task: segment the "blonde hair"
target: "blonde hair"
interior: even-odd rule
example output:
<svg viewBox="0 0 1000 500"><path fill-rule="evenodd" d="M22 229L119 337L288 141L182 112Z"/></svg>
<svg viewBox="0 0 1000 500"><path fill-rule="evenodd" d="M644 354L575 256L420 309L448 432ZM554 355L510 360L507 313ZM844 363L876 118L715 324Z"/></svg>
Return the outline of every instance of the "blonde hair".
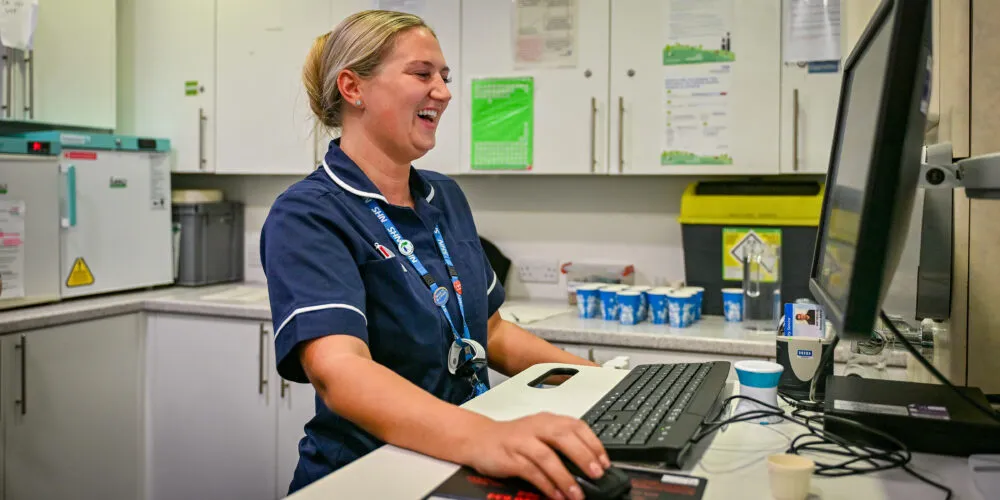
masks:
<svg viewBox="0 0 1000 500"><path fill-rule="evenodd" d="M345 19L331 31L316 38L307 56L303 71L303 79L311 109L319 123L331 129L340 128L343 124L342 104L344 100L337 85L338 74L344 70L351 70L363 79L370 78L393 47L394 41L400 33L413 28L424 28L436 37L432 29L418 16L399 12L382 10L368 10L353 14Z"/></svg>

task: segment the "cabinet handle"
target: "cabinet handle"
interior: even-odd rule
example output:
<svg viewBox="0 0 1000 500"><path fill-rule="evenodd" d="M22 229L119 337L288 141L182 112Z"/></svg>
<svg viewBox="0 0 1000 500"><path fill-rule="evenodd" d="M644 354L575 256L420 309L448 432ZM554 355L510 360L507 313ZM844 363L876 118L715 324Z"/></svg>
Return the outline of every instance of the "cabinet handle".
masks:
<svg viewBox="0 0 1000 500"><path fill-rule="evenodd" d="M596 362L594 355L594 350L593 348L589 348L588 351L588 360L592 362Z"/></svg>
<svg viewBox="0 0 1000 500"><path fill-rule="evenodd" d="M204 152L204 125L207 120L207 118L201 106L198 111L199 112L198 135L199 166L199 170L204 170L207 163Z"/></svg>
<svg viewBox="0 0 1000 500"><path fill-rule="evenodd" d="M26 414L26 335L21 333L19 345L15 345L15 350L20 350L21 363L20 367L21 385L20 399L15 400L15 405L20 407L21 416Z"/></svg>
<svg viewBox="0 0 1000 500"><path fill-rule="evenodd" d="M624 106L623 97L619 95L618 102L618 147L619 159L618 163L619 169L619 173L623 173L624 163L624 142L623 135L624 127L623 123L624 115Z"/></svg>
<svg viewBox="0 0 1000 500"><path fill-rule="evenodd" d="M280 396L283 400L285 397L286 391L290 386L291 385L286 382L284 378L280 379Z"/></svg>
<svg viewBox="0 0 1000 500"><path fill-rule="evenodd" d="M29 91L27 104L24 109L27 114L29 119L34 119L34 104L33 106L34 98L34 59L33 50L27 51L27 56L24 61L28 71L28 82L27 87Z"/></svg>
<svg viewBox="0 0 1000 500"><path fill-rule="evenodd" d="M597 105L596 98L592 96L591 101L590 126L590 153L591 171L592 173L596 172L597 161L596 152L596 127Z"/></svg>
<svg viewBox="0 0 1000 500"><path fill-rule="evenodd" d="M3 105L4 116L7 118L11 118L12 106L13 67L13 57L12 49L4 49L3 57L5 76L5 101Z"/></svg>
<svg viewBox="0 0 1000 500"><path fill-rule="evenodd" d="M268 334L267 329L263 323L260 325L259 360L259 364L258 391L261 396L264 392L264 388L268 382L265 377L265 344Z"/></svg>
<svg viewBox="0 0 1000 500"><path fill-rule="evenodd" d="M793 171L799 171L799 89L793 89L793 136L792 145L793 153L792 151L793 159Z"/></svg>

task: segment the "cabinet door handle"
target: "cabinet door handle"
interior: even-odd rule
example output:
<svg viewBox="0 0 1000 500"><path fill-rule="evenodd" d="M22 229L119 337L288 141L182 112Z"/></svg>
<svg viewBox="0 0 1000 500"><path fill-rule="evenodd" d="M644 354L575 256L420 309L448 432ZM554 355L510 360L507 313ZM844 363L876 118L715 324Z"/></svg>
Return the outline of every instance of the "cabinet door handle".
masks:
<svg viewBox="0 0 1000 500"><path fill-rule="evenodd" d="M591 97L590 128L590 155L591 171L592 173L596 172L597 161L596 152L596 128L597 106L596 97Z"/></svg>
<svg viewBox="0 0 1000 500"><path fill-rule="evenodd" d="M280 396L283 400L285 397L286 391L290 386L291 385L286 382L284 378L280 379Z"/></svg>
<svg viewBox="0 0 1000 500"><path fill-rule="evenodd" d="M21 383L20 392L20 399L15 400L15 406L19 406L21 415L26 415L26 335L21 333L19 345L15 345L15 350L19 350L21 359L20 370Z"/></svg>
<svg viewBox="0 0 1000 500"><path fill-rule="evenodd" d="M27 87L29 92L28 95L28 100L24 110L27 114L29 119L34 119L34 74L34 59L33 50L27 51L27 56L24 61L28 71L28 82Z"/></svg>
<svg viewBox="0 0 1000 500"><path fill-rule="evenodd" d="M799 89L793 89L793 125L792 151L793 161L793 171L798 172L799 170Z"/></svg>
<svg viewBox="0 0 1000 500"><path fill-rule="evenodd" d="M624 106L623 97L619 95L618 102L618 151L619 159L618 163L619 169L619 173L623 173L624 165L624 140L623 136L624 130Z"/></svg>
<svg viewBox="0 0 1000 500"><path fill-rule="evenodd" d="M260 324L259 349L259 366L258 389L259 394L264 394L264 388L268 382L265 377L265 342L268 336L268 332L266 326L262 323Z"/></svg>
<svg viewBox="0 0 1000 500"><path fill-rule="evenodd" d="M3 57L5 76L5 101L3 105L4 116L7 118L11 118L13 103L12 105L13 67L13 49L4 49Z"/></svg>
<svg viewBox="0 0 1000 500"><path fill-rule="evenodd" d="M203 108L199 107L198 140L199 170L204 170L207 163L204 152L204 126L207 118L204 112Z"/></svg>
<svg viewBox="0 0 1000 500"><path fill-rule="evenodd" d="M588 351L588 360L592 362L596 362L594 355L594 350L593 348L589 348Z"/></svg>

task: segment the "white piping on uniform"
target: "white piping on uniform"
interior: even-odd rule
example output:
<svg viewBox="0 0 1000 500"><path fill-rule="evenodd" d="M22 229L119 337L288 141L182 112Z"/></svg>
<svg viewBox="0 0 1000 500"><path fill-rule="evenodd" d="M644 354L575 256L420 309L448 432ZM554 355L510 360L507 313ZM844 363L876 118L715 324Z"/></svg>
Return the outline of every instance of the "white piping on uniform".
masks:
<svg viewBox="0 0 1000 500"><path fill-rule="evenodd" d="M290 313L280 325L275 332L275 340L286 325L297 315L303 313L312 312L320 310L333 309L347 309L356 312L361 315L367 326L367 319L364 313L357 308L348 304L338 303L330 303L299 308Z"/></svg>
<svg viewBox="0 0 1000 500"><path fill-rule="evenodd" d="M358 196L376 199L388 203L385 197L376 193L370 193L359 190L351 186L335 175L328 165L324 158L323 161L322 166L330 178L343 189ZM426 196L426 201L429 202L435 197L435 191L432 184L430 187L430 193Z"/></svg>
<svg viewBox="0 0 1000 500"><path fill-rule="evenodd" d="M497 276L494 270L493 274L493 278L492 282L489 287L487 293L488 295L492 292L496 285L497 281Z"/></svg>
<svg viewBox="0 0 1000 500"><path fill-rule="evenodd" d="M346 183L334 174L324 159L322 165L329 177L338 185L343 189L356 195L361 197L377 199L382 201L388 203L385 197L376 193L368 193L354 188Z"/></svg>

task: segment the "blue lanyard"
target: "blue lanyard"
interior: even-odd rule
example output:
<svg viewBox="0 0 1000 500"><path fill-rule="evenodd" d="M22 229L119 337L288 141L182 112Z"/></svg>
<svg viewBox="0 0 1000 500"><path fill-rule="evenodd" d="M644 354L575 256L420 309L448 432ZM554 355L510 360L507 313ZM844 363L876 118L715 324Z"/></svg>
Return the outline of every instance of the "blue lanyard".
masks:
<svg viewBox="0 0 1000 500"><path fill-rule="evenodd" d="M413 244L408 240L404 239L396 227L385 212L380 208L375 200L367 198L365 202L377 219L381 222L400 253L407 258L431 292L434 302L441 310L449 325L456 340L462 338L471 339L465 312L462 291L462 286L438 225L434 229L433 234L444 261L453 286L461 315L463 330L461 338L446 306L448 295L448 290L437 283L420 261L416 254ZM476 378L475 382L477 395L485 391L485 387Z"/></svg>

